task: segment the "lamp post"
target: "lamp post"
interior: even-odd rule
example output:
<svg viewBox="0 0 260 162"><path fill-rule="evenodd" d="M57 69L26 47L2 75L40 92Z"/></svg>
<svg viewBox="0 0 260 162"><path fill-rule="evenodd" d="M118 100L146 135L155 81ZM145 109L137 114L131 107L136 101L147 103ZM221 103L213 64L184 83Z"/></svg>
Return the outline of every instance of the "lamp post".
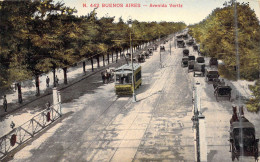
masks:
<svg viewBox="0 0 260 162"><path fill-rule="evenodd" d="M131 58L132 72L132 81L133 95L132 102L136 102L135 88L134 77L134 73L133 58L132 44L131 31L132 26L132 22L131 17L128 21L128 23L130 30L130 50Z"/></svg>
<svg viewBox="0 0 260 162"><path fill-rule="evenodd" d="M162 68L161 57L161 52L160 39L160 30L159 33L159 47L160 45L159 49L160 59L160 68Z"/></svg>

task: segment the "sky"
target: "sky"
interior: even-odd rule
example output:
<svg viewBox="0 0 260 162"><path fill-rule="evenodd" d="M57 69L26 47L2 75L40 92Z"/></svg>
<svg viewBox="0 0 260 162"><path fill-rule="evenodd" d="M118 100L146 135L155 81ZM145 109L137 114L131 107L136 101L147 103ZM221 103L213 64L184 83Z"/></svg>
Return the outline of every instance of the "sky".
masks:
<svg viewBox="0 0 260 162"><path fill-rule="evenodd" d="M75 7L77 11L77 15L86 15L91 12L95 8L89 5L99 4L99 8L97 10L97 17L102 17L107 15L111 17L111 16L115 16L115 20L118 20L120 16L125 21L130 18L134 20L151 22L152 21L160 21L179 22L183 22L188 25L200 22L202 20L210 14L215 8L219 7L223 7L224 2L230 0L62 0L65 4L65 5L73 8ZM256 13L259 20L260 18L260 0L236 0L239 2L249 2L250 6ZM124 7L102 7L102 4L110 4L116 3L123 4ZM125 7L125 4L136 3L141 5L141 7L137 7L133 8ZM149 8L150 4L166 4L168 7L150 7ZM170 7L169 4L178 4L183 6L181 7ZM83 4L85 4L89 7L83 7ZM142 6L146 4L148 6Z"/></svg>

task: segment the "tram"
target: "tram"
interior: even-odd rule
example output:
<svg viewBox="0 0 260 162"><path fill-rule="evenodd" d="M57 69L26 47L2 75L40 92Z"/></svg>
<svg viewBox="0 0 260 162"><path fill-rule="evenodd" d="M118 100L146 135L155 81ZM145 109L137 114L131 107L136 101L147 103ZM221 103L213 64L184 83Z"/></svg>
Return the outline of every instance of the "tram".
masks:
<svg viewBox="0 0 260 162"><path fill-rule="evenodd" d="M139 64L134 63L133 65L134 71L134 87L132 84L132 66L131 64L127 64L123 65L115 70L115 91L117 95L131 95L133 92L133 90L138 88L142 83L141 69L141 65Z"/></svg>

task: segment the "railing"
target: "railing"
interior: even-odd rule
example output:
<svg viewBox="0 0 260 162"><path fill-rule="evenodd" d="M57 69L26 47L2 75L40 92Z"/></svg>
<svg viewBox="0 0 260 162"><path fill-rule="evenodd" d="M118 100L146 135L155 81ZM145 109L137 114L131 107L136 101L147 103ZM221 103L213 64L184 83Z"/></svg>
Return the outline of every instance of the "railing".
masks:
<svg viewBox="0 0 260 162"><path fill-rule="evenodd" d="M0 160L4 158L10 152L33 137L42 130L49 125L58 119L62 116L61 111L61 103L57 103L59 104L53 105L47 109L42 111L42 112L35 116L31 119L20 126L16 128L15 127L12 131L0 138Z"/></svg>

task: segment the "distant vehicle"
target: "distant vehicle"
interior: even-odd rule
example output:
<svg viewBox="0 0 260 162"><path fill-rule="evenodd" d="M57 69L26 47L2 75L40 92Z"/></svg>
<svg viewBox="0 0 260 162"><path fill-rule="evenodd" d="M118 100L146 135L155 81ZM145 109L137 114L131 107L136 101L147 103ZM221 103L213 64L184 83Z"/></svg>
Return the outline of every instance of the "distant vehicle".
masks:
<svg viewBox="0 0 260 162"><path fill-rule="evenodd" d="M189 50L187 49L183 49L183 58L185 56L189 56Z"/></svg>
<svg viewBox="0 0 260 162"><path fill-rule="evenodd" d="M194 66L195 62L194 60L189 60L188 63L188 73L194 70Z"/></svg>
<svg viewBox="0 0 260 162"><path fill-rule="evenodd" d="M194 77L198 75L200 76L204 76L205 74L205 64L200 64L196 62L195 61L193 72L195 73L193 75Z"/></svg>
<svg viewBox="0 0 260 162"><path fill-rule="evenodd" d="M185 43L189 46L192 46L194 44L194 40L193 39L189 39L191 40L187 41L187 43Z"/></svg>
<svg viewBox="0 0 260 162"><path fill-rule="evenodd" d="M130 95L133 93L133 89L137 89L142 83L141 69L141 65L139 64L134 63L133 65L134 69L134 86L133 88L132 79L132 65L130 64L126 64L116 69L115 70L115 91L117 95Z"/></svg>
<svg viewBox="0 0 260 162"><path fill-rule="evenodd" d="M210 58L209 64L210 68L212 66L217 66L218 68L218 62L217 58L212 58L214 57Z"/></svg>
<svg viewBox="0 0 260 162"><path fill-rule="evenodd" d="M143 54L139 54L138 57L138 63L142 63L145 62L145 55Z"/></svg>
<svg viewBox="0 0 260 162"><path fill-rule="evenodd" d="M193 51L198 51L198 46L197 45L193 45Z"/></svg>
<svg viewBox="0 0 260 162"><path fill-rule="evenodd" d="M205 61L204 57L200 56L196 58L196 61L199 63L205 63Z"/></svg>
<svg viewBox="0 0 260 162"><path fill-rule="evenodd" d="M163 51L165 51L165 47L164 46L160 46L160 50Z"/></svg>
<svg viewBox="0 0 260 162"><path fill-rule="evenodd" d="M215 88L214 92L215 98L216 96L216 101L220 101L219 100L220 97L224 98L222 97L227 97L230 102L231 98L231 94L232 88L229 86L225 86L219 85Z"/></svg>
<svg viewBox="0 0 260 162"><path fill-rule="evenodd" d="M182 40L177 40L177 47L180 48L184 48L185 46L185 42Z"/></svg>
<svg viewBox="0 0 260 162"><path fill-rule="evenodd" d="M153 55L153 48L148 48L148 52L150 56Z"/></svg>
<svg viewBox="0 0 260 162"><path fill-rule="evenodd" d="M233 107L233 113L232 117L230 121L230 131L229 129L230 135L230 140L229 138L230 143L230 147L231 157L232 161L234 161L236 157L238 161L240 156L253 156L255 159L255 161L258 161L258 147L259 139L256 138L255 129L254 125L247 119L244 116L243 107L240 107L240 111L238 115L235 108L237 107Z"/></svg>
<svg viewBox="0 0 260 162"><path fill-rule="evenodd" d="M188 65L189 58L187 57L183 57L182 59L181 66L183 67L187 67Z"/></svg>
<svg viewBox="0 0 260 162"><path fill-rule="evenodd" d="M143 53L142 53L145 57L146 59L149 58L149 51L143 51Z"/></svg>
<svg viewBox="0 0 260 162"><path fill-rule="evenodd" d="M188 34L184 34L183 37L184 40L187 40L189 38Z"/></svg>
<svg viewBox="0 0 260 162"><path fill-rule="evenodd" d="M182 39L183 37L183 35L179 34L181 35L177 35L176 38L178 39Z"/></svg>
<svg viewBox="0 0 260 162"><path fill-rule="evenodd" d="M209 82L214 80L212 79L219 78L219 74L217 69L216 69L208 68L210 69L206 69L205 74L205 79L208 83Z"/></svg>
<svg viewBox="0 0 260 162"><path fill-rule="evenodd" d="M195 62L195 56L191 55L188 56L189 60L194 60Z"/></svg>

